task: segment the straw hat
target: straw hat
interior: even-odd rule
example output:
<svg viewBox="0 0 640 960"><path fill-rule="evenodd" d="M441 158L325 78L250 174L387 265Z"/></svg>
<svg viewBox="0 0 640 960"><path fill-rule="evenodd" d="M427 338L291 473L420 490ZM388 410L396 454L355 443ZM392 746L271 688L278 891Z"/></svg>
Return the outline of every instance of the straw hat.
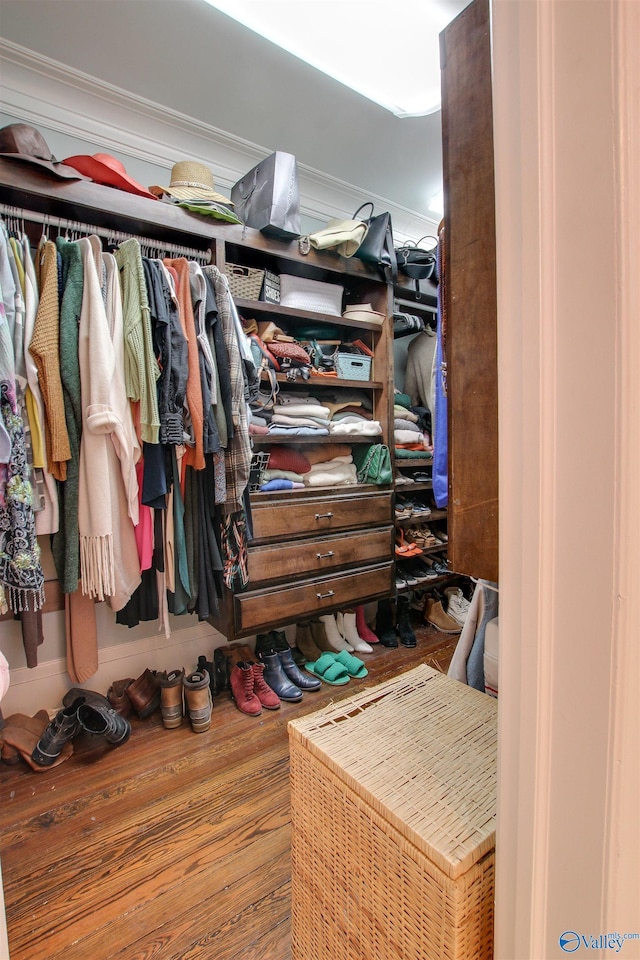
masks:
<svg viewBox="0 0 640 960"><path fill-rule="evenodd" d="M180 161L173 165L169 186L150 186L149 190L158 198L165 194L180 200L199 199L209 199L233 206L230 199L223 196L214 189L214 181L210 169L205 165L192 161Z"/></svg>
<svg viewBox="0 0 640 960"><path fill-rule="evenodd" d="M367 321L382 324L385 319L385 314L373 310L371 303L361 303L359 304L353 304L346 307L342 315L346 319Z"/></svg>
<svg viewBox="0 0 640 960"><path fill-rule="evenodd" d="M130 193L153 199L158 199L127 174L124 165L113 156L101 153L91 155L80 155L69 157L63 162L99 184L117 188Z"/></svg>

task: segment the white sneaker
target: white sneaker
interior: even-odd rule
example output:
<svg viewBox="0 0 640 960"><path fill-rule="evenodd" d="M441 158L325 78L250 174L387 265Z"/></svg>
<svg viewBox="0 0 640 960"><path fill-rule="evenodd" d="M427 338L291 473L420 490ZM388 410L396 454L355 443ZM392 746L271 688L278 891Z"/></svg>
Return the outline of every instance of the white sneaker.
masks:
<svg viewBox="0 0 640 960"><path fill-rule="evenodd" d="M449 587L444 590L447 600L447 614L463 627L465 624L470 606L470 602L465 598L460 588L454 587Z"/></svg>

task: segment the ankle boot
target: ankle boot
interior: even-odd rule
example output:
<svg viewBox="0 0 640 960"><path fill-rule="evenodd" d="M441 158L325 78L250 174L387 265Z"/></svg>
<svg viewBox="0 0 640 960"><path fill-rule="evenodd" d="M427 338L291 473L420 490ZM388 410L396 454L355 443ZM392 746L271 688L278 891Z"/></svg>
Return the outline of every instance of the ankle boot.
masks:
<svg viewBox="0 0 640 960"><path fill-rule="evenodd" d="M379 638L370 628L367 623L365 616L365 610L364 605L355 606L356 622L356 628L359 635L363 641L369 644L375 644L379 642Z"/></svg>
<svg viewBox="0 0 640 960"><path fill-rule="evenodd" d="M417 643L416 637L411 625L410 618L410 598L406 595L398 596L396 612L396 631L403 646L408 647L415 647Z"/></svg>
<svg viewBox="0 0 640 960"><path fill-rule="evenodd" d="M253 655L249 658L251 661L258 659L262 653L270 653L274 651L273 633L258 634L256 638L255 649L255 656Z"/></svg>
<svg viewBox="0 0 640 960"><path fill-rule="evenodd" d="M265 664L259 661L251 664L254 682L254 694L258 699L263 707L267 709L274 710L279 709L281 705L280 697L273 688L266 680L266 671ZM277 654L267 655L277 657Z"/></svg>
<svg viewBox="0 0 640 960"><path fill-rule="evenodd" d="M369 653L374 652L372 648L360 635L356 625L356 614L354 610L349 610L338 613L336 617L338 627L343 637L353 648L354 652L365 653Z"/></svg>
<svg viewBox="0 0 640 960"><path fill-rule="evenodd" d="M354 648L341 634L338 627L335 614L327 614L319 617L320 622L324 625L327 641L329 645L329 650L335 652L340 652L344 650L348 652L352 652Z"/></svg>
<svg viewBox="0 0 640 960"><path fill-rule="evenodd" d="M425 602L424 612L423 617L425 622L439 631L444 633L453 634L457 634L461 632L461 626L451 617L444 610L441 601L429 596Z"/></svg>
<svg viewBox="0 0 640 960"><path fill-rule="evenodd" d="M322 652L319 648L315 640L313 633L313 625L309 623L298 623L296 629L296 646L305 659L305 662L314 662L320 657ZM324 630L319 622L317 626L321 627L324 635Z"/></svg>
<svg viewBox="0 0 640 960"><path fill-rule="evenodd" d="M288 647L286 651L278 651L277 655L283 670L289 680L298 688L303 691L315 691L320 689L322 685L321 680L309 674L303 673L296 664L293 657L292 650Z"/></svg>
<svg viewBox="0 0 640 960"><path fill-rule="evenodd" d="M247 714L253 716L261 715L262 709L261 702L254 692L254 676L252 664L240 662L233 665L230 672L230 688L232 697L238 709Z"/></svg>
<svg viewBox="0 0 640 960"><path fill-rule="evenodd" d="M207 661L205 655L200 655L198 658L197 667L197 671L208 675L209 679L209 684L211 692L213 698L215 694L215 688L214 666L213 661Z"/></svg>
<svg viewBox="0 0 640 960"><path fill-rule="evenodd" d="M137 679L127 686L126 693L130 700L134 710L140 719L144 719L149 716L157 709L160 703L160 690L157 684L156 677L156 673L147 668Z"/></svg>
<svg viewBox="0 0 640 960"><path fill-rule="evenodd" d="M392 648L396 648L398 644L394 629L394 618L393 611L390 600L386 599L378 602L375 631L379 639L380 644L386 647Z"/></svg>
<svg viewBox="0 0 640 960"><path fill-rule="evenodd" d="M131 716L132 710L131 701L127 695L126 691L130 684L134 682L132 677L126 679L114 681L107 691L107 698L111 705L119 714L127 719Z"/></svg>
<svg viewBox="0 0 640 960"><path fill-rule="evenodd" d="M230 690L229 674L230 672L230 665L221 648L215 648L213 656L213 674L214 684L212 692L213 696L217 696L224 691Z"/></svg>
<svg viewBox="0 0 640 960"><path fill-rule="evenodd" d="M127 741L131 732L131 726L128 720L116 712L106 699L94 693L91 698L87 699L78 706L77 714L81 726L89 733L103 736L112 746L120 745Z"/></svg>
<svg viewBox="0 0 640 960"><path fill-rule="evenodd" d="M157 680L160 687L161 699L160 703L163 726L167 729L177 728L181 725L184 712L183 705L183 690L184 668L180 670L174 670L169 673L163 672L157 674Z"/></svg>
<svg viewBox="0 0 640 960"><path fill-rule="evenodd" d="M83 702L81 698L77 698L70 707L65 707L57 713L55 717L44 730L31 754L33 761L41 766L51 766L59 756L65 744L76 737L82 729L77 713L79 705Z"/></svg>
<svg viewBox="0 0 640 960"><path fill-rule="evenodd" d="M277 652L272 654L263 654L261 658L264 668L264 679L268 685L280 700L287 702L299 702L302 698L302 693L301 689L291 682L285 673L281 663Z"/></svg>
<svg viewBox="0 0 640 960"><path fill-rule="evenodd" d="M186 710L190 719L193 731L197 733L205 732L210 728L211 714L213 704L209 684L208 674L195 671L183 677L184 694L186 702Z"/></svg>
<svg viewBox="0 0 640 960"><path fill-rule="evenodd" d="M291 649L284 630L278 631L273 630L269 635L271 639L273 648L278 652L290 650Z"/></svg>

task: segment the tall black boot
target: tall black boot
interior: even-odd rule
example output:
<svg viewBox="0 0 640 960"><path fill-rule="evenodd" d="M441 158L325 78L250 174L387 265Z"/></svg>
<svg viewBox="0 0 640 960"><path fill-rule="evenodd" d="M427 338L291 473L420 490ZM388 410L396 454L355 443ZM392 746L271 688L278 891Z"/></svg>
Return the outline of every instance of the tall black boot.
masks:
<svg viewBox="0 0 640 960"><path fill-rule="evenodd" d="M394 629L394 614L390 599L379 600L376 616L375 633L378 636L380 644L386 647L396 648L398 644Z"/></svg>
<svg viewBox="0 0 640 960"><path fill-rule="evenodd" d="M408 595L404 594L398 597L396 612L396 631L403 646L408 647L415 647L418 643L410 621L410 600Z"/></svg>

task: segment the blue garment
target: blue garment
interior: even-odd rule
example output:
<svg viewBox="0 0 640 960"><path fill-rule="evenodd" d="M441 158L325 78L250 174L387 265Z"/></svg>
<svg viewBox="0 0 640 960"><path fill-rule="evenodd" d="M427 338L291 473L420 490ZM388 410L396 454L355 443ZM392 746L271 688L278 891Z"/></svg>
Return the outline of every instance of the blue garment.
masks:
<svg viewBox="0 0 640 960"><path fill-rule="evenodd" d="M442 315L443 305L442 301L443 285L439 282L437 293L437 337L435 357L435 413L433 427L433 495L437 507L441 509L448 505L448 433L447 400L443 376L442 363L443 356L442 347ZM437 251L438 271L438 276L442 278L441 259L441 245L439 242Z"/></svg>

